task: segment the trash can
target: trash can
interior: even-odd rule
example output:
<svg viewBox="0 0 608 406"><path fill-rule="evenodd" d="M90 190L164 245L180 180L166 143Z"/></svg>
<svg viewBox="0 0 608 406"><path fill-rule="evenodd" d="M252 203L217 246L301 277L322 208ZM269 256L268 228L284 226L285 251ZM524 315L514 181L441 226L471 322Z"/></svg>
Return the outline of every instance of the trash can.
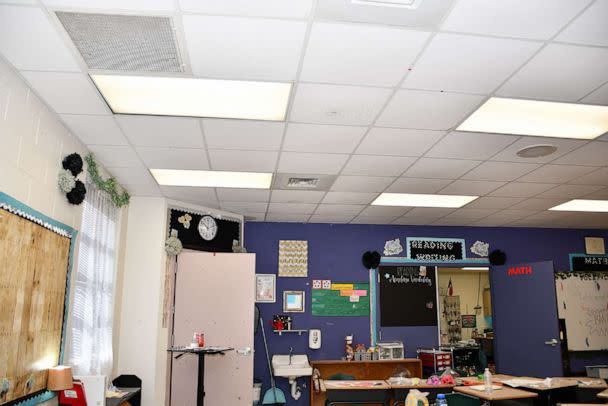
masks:
<svg viewBox="0 0 608 406"><path fill-rule="evenodd" d="M262 385L262 381L256 378L255 380L254 378L253 389L253 406L259 405L258 404L260 400Z"/></svg>

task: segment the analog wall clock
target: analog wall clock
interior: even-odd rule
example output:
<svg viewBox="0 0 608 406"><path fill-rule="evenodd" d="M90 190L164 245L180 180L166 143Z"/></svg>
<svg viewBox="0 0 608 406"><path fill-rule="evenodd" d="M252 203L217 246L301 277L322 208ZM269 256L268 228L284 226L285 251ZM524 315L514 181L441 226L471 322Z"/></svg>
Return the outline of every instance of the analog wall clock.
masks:
<svg viewBox="0 0 608 406"><path fill-rule="evenodd" d="M198 226L198 231L201 236L204 240L209 241L214 239L217 233L218 229L217 224L214 218L210 216L206 215L200 219Z"/></svg>

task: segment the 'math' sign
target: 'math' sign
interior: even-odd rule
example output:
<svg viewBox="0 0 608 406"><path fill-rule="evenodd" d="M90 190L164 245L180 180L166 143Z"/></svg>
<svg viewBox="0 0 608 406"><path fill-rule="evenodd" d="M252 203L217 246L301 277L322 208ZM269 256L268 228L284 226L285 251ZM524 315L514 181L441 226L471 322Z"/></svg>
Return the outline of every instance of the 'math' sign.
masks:
<svg viewBox="0 0 608 406"><path fill-rule="evenodd" d="M530 266L521 266L517 267L509 267L507 270L507 275L509 276L522 275L528 275L533 273L533 268Z"/></svg>

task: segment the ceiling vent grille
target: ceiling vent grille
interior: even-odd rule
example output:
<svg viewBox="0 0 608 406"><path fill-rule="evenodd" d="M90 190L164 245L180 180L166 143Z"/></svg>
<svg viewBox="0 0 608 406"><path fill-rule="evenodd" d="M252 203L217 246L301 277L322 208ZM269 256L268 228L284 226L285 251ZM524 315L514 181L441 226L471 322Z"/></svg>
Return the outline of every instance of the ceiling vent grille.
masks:
<svg viewBox="0 0 608 406"><path fill-rule="evenodd" d="M183 72L183 67L175 36L171 18L155 16L140 16L63 12L57 12L56 14L90 69L132 72Z"/></svg>
<svg viewBox="0 0 608 406"><path fill-rule="evenodd" d="M336 175L326 175L278 173L273 178L273 189L292 190L305 190L324 191L328 191L337 177Z"/></svg>
<svg viewBox="0 0 608 406"><path fill-rule="evenodd" d="M293 177L292 177L288 178L287 187L289 188L308 189L316 188L320 179L318 178Z"/></svg>

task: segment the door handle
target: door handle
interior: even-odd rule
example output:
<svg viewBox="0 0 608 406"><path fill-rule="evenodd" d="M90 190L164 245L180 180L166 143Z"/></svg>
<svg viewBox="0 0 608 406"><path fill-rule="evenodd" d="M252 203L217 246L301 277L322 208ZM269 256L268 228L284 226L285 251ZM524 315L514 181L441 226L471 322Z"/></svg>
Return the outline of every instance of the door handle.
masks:
<svg viewBox="0 0 608 406"><path fill-rule="evenodd" d="M246 347L236 350L237 354L245 356L247 356L251 355L252 351L251 347Z"/></svg>
<svg viewBox="0 0 608 406"><path fill-rule="evenodd" d="M552 339L548 341L545 341L546 346L547 345L550 345L554 347L558 344L558 340L556 339Z"/></svg>

